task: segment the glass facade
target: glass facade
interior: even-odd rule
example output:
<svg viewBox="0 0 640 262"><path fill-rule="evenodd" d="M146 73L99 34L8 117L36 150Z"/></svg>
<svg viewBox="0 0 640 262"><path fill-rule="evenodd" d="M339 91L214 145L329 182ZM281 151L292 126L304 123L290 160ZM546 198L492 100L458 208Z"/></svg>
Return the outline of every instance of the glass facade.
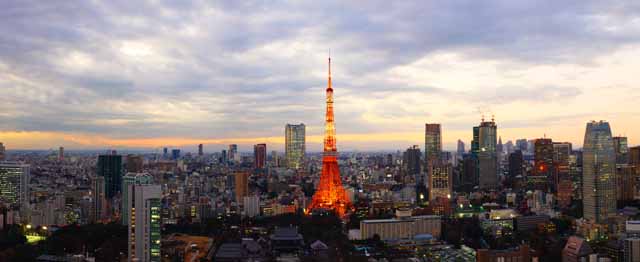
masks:
<svg viewBox="0 0 640 262"><path fill-rule="evenodd" d="M297 169L302 167L303 162L306 150L305 131L305 124L292 125L287 123L285 131L285 155L288 167Z"/></svg>
<svg viewBox="0 0 640 262"><path fill-rule="evenodd" d="M587 124L584 141L583 154L583 198L584 218L591 220L597 223L602 223L608 218L616 214L616 193L615 170L615 154L614 145L611 134L611 130L608 122L601 121L597 122L594 121Z"/></svg>

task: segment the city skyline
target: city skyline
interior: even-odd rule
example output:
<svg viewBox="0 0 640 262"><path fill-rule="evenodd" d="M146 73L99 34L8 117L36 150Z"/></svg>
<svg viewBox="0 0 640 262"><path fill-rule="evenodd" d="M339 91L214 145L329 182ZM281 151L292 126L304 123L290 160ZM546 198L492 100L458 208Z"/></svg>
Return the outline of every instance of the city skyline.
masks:
<svg viewBox="0 0 640 262"><path fill-rule="evenodd" d="M154 149L170 146L193 152L202 143L206 152L220 151L229 144L238 144L241 152L250 152L254 144L266 143L269 149L284 152L284 131L286 123L305 123L308 152L321 152L323 135L324 62L331 48L335 71L337 129L341 151L396 150L424 144L424 123L441 123L443 150L454 151L459 138L468 145L472 139L472 129L483 115L488 119L494 114L503 141L547 137L582 147L585 124L592 120L608 120L613 134L628 136L630 145L637 145L640 134L640 117L634 107L639 98L635 77L640 51L640 7L623 1L602 3L584 1L552 4L487 2L472 8L461 8L454 3L405 3L379 8L347 3L338 4L238 3L221 4L101 3L39 4L37 9L25 2L0 3L0 32L7 36L0 47L0 84L6 99L0 106L0 140L9 150L63 148L68 150L113 148Z"/></svg>

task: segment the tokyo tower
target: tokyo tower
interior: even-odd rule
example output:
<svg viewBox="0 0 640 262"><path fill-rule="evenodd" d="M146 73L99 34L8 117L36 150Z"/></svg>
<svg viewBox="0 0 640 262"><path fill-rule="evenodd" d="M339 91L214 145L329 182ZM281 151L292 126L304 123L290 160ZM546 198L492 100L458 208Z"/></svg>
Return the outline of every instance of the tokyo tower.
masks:
<svg viewBox="0 0 640 262"><path fill-rule="evenodd" d="M346 211L351 208L351 204L343 187L339 171L337 160L338 152L337 154L335 128L333 106L333 92L331 78L331 61L329 57L328 62L329 69L328 74L328 86L326 90L326 114L324 144L324 151L322 165L322 171L319 185L307 210L333 210L341 217L345 216Z"/></svg>

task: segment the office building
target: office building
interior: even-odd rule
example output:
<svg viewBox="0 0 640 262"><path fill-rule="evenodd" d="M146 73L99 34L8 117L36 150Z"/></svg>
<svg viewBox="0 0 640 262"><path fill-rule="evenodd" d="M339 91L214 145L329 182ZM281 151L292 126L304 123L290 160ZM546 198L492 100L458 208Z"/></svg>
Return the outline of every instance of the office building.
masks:
<svg viewBox="0 0 640 262"><path fill-rule="evenodd" d="M105 178L101 176L96 176L93 180L93 185L92 183L93 191L93 222L99 222L106 218L108 209L106 199L105 188L106 190L105 182Z"/></svg>
<svg viewBox="0 0 640 262"><path fill-rule="evenodd" d="M301 123L297 125L287 124L285 128L285 156L288 168L298 169L302 167L306 151L305 125Z"/></svg>
<svg viewBox="0 0 640 262"><path fill-rule="evenodd" d="M521 150L516 150L516 151L510 154L509 153L508 162L508 175L510 178L514 178L523 175L524 165L524 160L523 155Z"/></svg>
<svg viewBox="0 0 640 262"><path fill-rule="evenodd" d="M228 157L228 161L239 163L240 156L238 152L238 148L237 144L230 144L228 147L228 152L227 150Z"/></svg>
<svg viewBox="0 0 640 262"><path fill-rule="evenodd" d="M255 145L254 146L254 168L261 169L265 168L266 166L267 152L267 148L266 144L257 144Z"/></svg>
<svg viewBox="0 0 640 262"><path fill-rule="evenodd" d="M5 161L6 159L6 149L3 143L0 142L0 161Z"/></svg>
<svg viewBox="0 0 640 262"><path fill-rule="evenodd" d="M64 161L64 147L59 147L58 156L58 161Z"/></svg>
<svg viewBox="0 0 640 262"><path fill-rule="evenodd" d="M602 121L597 122L593 121L587 124L585 135L583 150L583 202L584 218L592 221L596 223L603 223L608 218L616 214L615 152L611 134L611 130L608 122Z"/></svg>
<svg viewBox="0 0 640 262"><path fill-rule="evenodd" d="M529 180L534 181L535 187L533 188L548 192L557 192L556 188L558 183L554 163L554 147L552 139L546 138L534 139L534 171L532 175L536 177Z"/></svg>
<svg viewBox="0 0 640 262"><path fill-rule="evenodd" d="M628 144L627 137L622 137L618 136L612 138L614 145L614 149L616 157L616 164L619 165L625 165L629 163L629 149Z"/></svg>
<svg viewBox="0 0 640 262"><path fill-rule="evenodd" d="M99 155L98 159L97 168L97 175L104 177L105 183L105 195L108 201L110 200L119 193L121 192L122 180L122 155L108 154L110 155Z"/></svg>
<svg viewBox="0 0 640 262"><path fill-rule="evenodd" d="M429 163L440 159L442 151L441 128L440 124L433 124L425 123L425 162L426 166L429 166Z"/></svg>
<svg viewBox="0 0 640 262"><path fill-rule="evenodd" d="M143 185L129 184L127 190L132 196L127 202L127 208L130 212L128 227L128 261L146 261L157 262L161 261L160 247L161 243L161 233L160 229L161 223L161 207L162 191L160 185Z"/></svg>
<svg viewBox="0 0 640 262"><path fill-rule="evenodd" d="M417 236L426 234L431 235L434 239L438 239L441 234L441 216L410 216L410 210L408 214L397 214L397 218L385 219L362 220L360 223L360 227L361 239L371 239L375 234L379 236L381 240L388 241L407 239L413 239Z"/></svg>
<svg viewBox="0 0 640 262"><path fill-rule="evenodd" d="M236 200L238 202L242 201L245 196L248 196L249 190L248 185L249 173L243 172L238 172L234 174L234 184Z"/></svg>
<svg viewBox="0 0 640 262"><path fill-rule="evenodd" d="M181 154L181 150L179 149L172 149L171 152L172 160L178 160L180 158Z"/></svg>
<svg viewBox="0 0 640 262"><path fill-rule="evenodd" d="M142 155L138 155L130 154L126 156L126 162L125 166L126 172L131 173L139 173L143 171L144 161L144 159Z"/></svg>
<svg viewBox="0 0 640 262"><path fill-rule="evenodd" d="M404 167L408 175L410 175L415 176L420 174L422 170L421 167L421 153L420 149L417 145L413 145L413 146L408 148L405 152L403 158Z"/></svg>
<svg viewBox="0 0 640 262"><path fill-rule="evenodd" d="M3 202L15 207L22 207L29 203L29 190L30 170L30 166L28 165L12 162L4 162L0 164L0 202Z"/></svg>
<svg viewBox="0 0 640 262"><path fill-rule="evenodd" d="M483 120L479 126L474 128L474 141L472 144L472 150L474 150L477 157L478 163L479 185L480 189L495 189L498 185L498 170L497 166L498 162L497 149L497 126L494 120L486 121Z"/></svg>
<svg viewBox="0 0 640 262"><path fill-rule="evenodd" d="M447 199L451 199L452 189L452 184L453 168L450 163L445 163L441 161L435 161L428 167L429 173L428 171L429 199L431 201L435 200L438 198Z"/></svg>
<svg viewBox="0 0 640 262"><path fill-rule="evenodd" d="M204 152L203 151L203 144L199 144L198 147L198 156L203 156Z"/></svg>
<svg viewBox="0 0 640 262"><path fill-rule="evenodd" d="M527 139L517 139L516 142L516 148L517 150L521 150L524 154L524 152L528 152L528 143Z"/></svg>
<svg viewBox="0 0 640 262"><path fill-rule="evenodd" d="M243 197L243 202L244 216L250 217L254 217L260 215L260 197L255 195L253 196L247 196Z"/></svg>
<svg viewBox="0 0 640 262"><path fill-rule="evenodd" d="M127 225L130 220L130 211L127 207L129 204L130 198L132 198L134 192L129 191L131 185L149 185L153 183L153 178L151 175L144 173L128 173L123 177L122 192L122 205L121 220L123 225Z"/></svg>
<svg viewBox="0 0 640 262"><path fill-rule="evenodd" d="M458 139L457 144L457 153L460 155L464 155L462 154L466 153L465 148L465 144L462 140Z"/></svg>

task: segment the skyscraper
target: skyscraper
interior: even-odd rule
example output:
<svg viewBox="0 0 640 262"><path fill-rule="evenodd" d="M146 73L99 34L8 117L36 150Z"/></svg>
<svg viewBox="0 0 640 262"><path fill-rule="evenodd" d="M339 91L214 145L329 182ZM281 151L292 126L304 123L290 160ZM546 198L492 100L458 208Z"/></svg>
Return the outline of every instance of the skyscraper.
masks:
<svg viewBox="0 0 640 262"><path fill-rule="evenodd" d="M177 160L179 159L181 154L181 150L179 149L172 149L171 152L172 156L172 160Z"/></svg>
<svg viewBox="0 0 640 262"><path fill-rule="evenodd" d="M324 148L322 164L322 171L318 187L309 206L309 210L324 209L334 210L341 218L352 207L349 199L343 186L340 175L340 171L337 160L338 155L336 141L336 135L333 106L333 91L331 79L331 61L329 57L329 64L328 85L326 91L326 104L325 125Z"/></svg>
<svg viewBox="0 0 640 262"><path fill-rule="evenodd" d="M29 190L30 170L30 166L28 165L12 162L4 162L0 164L0 202L3 202L15 207L21 207L29 202Z"/></svg>
<svg viewBox="0 0 640 262"><path fill-rule="evenodd" d="M551 192L556 192L557 180L554 163L554 148L553 144L552 139L546 138L540 138L535 140L534 145L534 160L535 166L534 170L533 175L539 178L537 181L542 182L536 189L544 190L548 190Z"/></svg>
<svg viewBox="0 0 640 262"><path fill-rule="evenodd" d="M243 201L243 198L249 194L248 181L249 177L249 173L243 172L238 172L234 174L235 187L235 191L236 201L238 202Z"/></svg>
<svg viewBox="0 0 640 262"><path fill-rule="evenodd" d="M441 128L440 124L433 124L425 123L425 164L428 166L431 161L439 160L441 155L442 149L441 132Z"/></svg>
<svg viewBox="0 0 640 262"><path fill-rule="evenodd" d="M129 184L128 191L133 196L127 202L127 209L131 211L128 224L128 261L161 261L160 247L161 235L160 227L161 223L161 205L162 191L160 185L143 185Z"/></svg>
<svg viewBox="0 0 640 262"><path fill-rule="evenodd" d="M266 144L257 144L255 145L254 146L254 168L262 169L265 168L266 164L267 152L267 148Z"/></svg>
<svg viewBox="0 0 640 262"><path fill-rule="evenodd" d="M104 177L105 181L105 195L108 200L112 199L115 196L121 191L122 181L122 155L112 155L99 155L98 159L97 168L97 175Z"/></svg>
<svg viewBox="0 0 640 262"><path fill-rule="evenodd" d="M521 150L516 150L516 151L510 154L508 158L509 166L508 174L510 178L515 178L515 177L523 175L524 166L523 168L524 161L523 156L523 155Z"/></svg>
<svg viewBox="0 0 640 262"><path fill-rule="evenodd" d="M615 155L614 145L611 134L611 130L608 122L603 121L587 123L584 141L583 152L583 200L584 218L591 220L597 223L601 223L616 213Z"/></svg>
<svg viewBox="0 0 640 262"><path fill-rule="evenodd" d="M143 171L144 161L142 155L138 155L130 154L126 156L126 162L125 166L127 172L135 173L139 173Z"/></svg>
<svg viewBox="0 0 640 262"><path fill-rule="evenodd" d="M287 164L287 167L296 169L301 168L305 155L306 148L305 135L305 125L301 123L297 125L287 124L285 128L285 156Z"/></svg>
<svg viewBox="0 0 640 262"><path fill-rule="evenodd" d="M477 153L479 168L479 185L481 189L490 189L498 187L497 166L497 126L493 119L490 121L482 121L480 125L477 128ZM474 139L476 131L474 127Z"/></svg>
<svg viewBox="0 0 640 262"><path fill-rule="evenodd" d="M230 144L228 147L228 152L227 150L228 156L228 161L239 162L239 159L238 148L237 144Z"/></svg>
<svg viewBox="0 0 640 262"><path fill-rule="evenodd" d="M203 144L199 144L198 147L198 154L199 156L203 156Z"/></svg>
<svg viewBox="0 0 640 262"><path fill-rule="evenodd" d="M527 139L517 139L516 142L516 148L524 153L528 151L528 143Z"/></svg>
<svg viewBox="0 0 640 262"><path fill-rule="evenodd" d="M127 208L128 207L130 200L133 196L133 192L129 191L131 185L148 185L152 184L153 179L151 175L144 173L128 173L123 177L122 192L122 207L121 220L123 225L127 225L130 221L130 214L134 212Z"/></svg>
<svg viewBox="0 0 640 262"><path fill-rule="evenodd" d="M617 136L619 137L613 137L614 148L616 156L616 164L619 165L624 165L628 164L629 160L629 149L627 139L627 137L623 137Z"/></svg>
<svg viewBox="0 0 640 262"><path fill-rule="evenodd" d="M462 140L458 139L457 144L457 152L460 156L461 155L465 153L466 153L465 150L465 144Z"/></svg>
<svg viewBox="0 0 640 262"><path fill-rule="evenodd" d="M421 167L421 161L420 163L421 154L420 147L419 149L418 145L414 145L410 147L404 152L403 160L404 166L404 167L408 175L415 176L416 176L420 175L422 170ZM417 182L420 179L416 179Z"/></svg>
<svg viewBox="0 0 640 262"><path fill-rule="evenodd" d="M6 154L5 150L6 150L4 145L0 141L0 161L2 161L6 160Z"/></svg>
<svg viewBox="0 0 640 262"><path fill-rule="evenodd" d="M105 192L105 178L101 176L96 176L93 181L92 188L93 186L93 222L98 222L105 218L107 207Z"/></svg>
<svg viewBox="0 0 640 262"><path fill-rule="evenodd" d="M59 147L58 157L58 161L64 161L64 147Z"/></svg>

